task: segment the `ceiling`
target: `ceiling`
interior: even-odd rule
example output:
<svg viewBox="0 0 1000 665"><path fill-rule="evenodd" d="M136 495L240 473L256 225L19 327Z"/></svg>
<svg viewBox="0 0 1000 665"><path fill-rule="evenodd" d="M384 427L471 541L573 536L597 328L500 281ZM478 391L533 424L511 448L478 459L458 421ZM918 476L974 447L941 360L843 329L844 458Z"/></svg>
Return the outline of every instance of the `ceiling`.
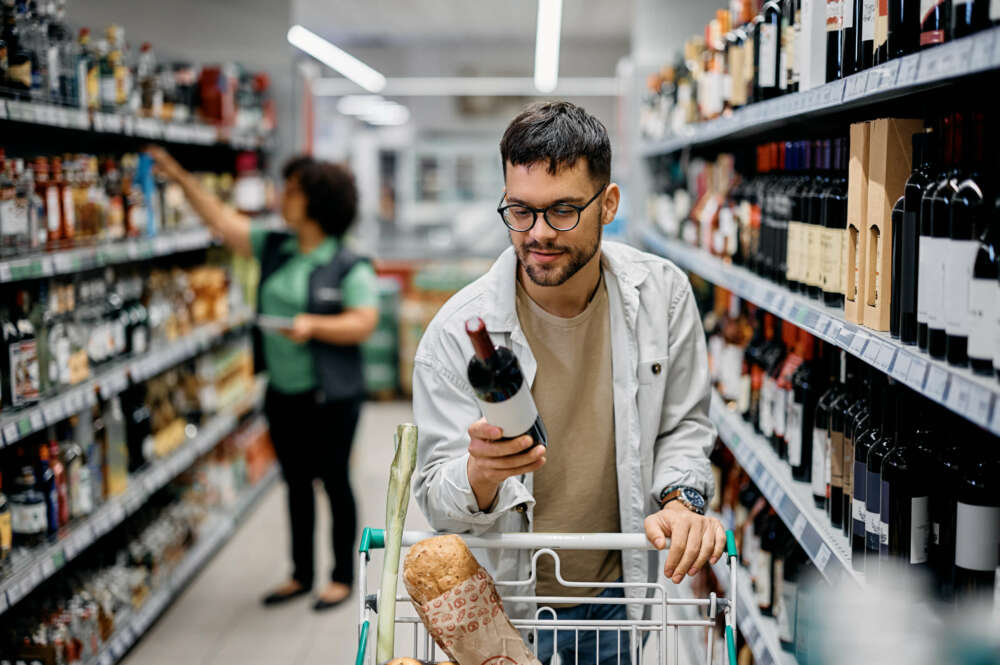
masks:
<svg viewBox="0 0 1000 665"><path fill-rule="evenodd" d="M508 0L501 2L488 2L484 0L369 0L362 2L350 2L343 0L293 0L293 20L343 46L369 46L398 44L489 41L534 43L538 0ZM603 0L565 0L563 4L562 35L565 42L591 40L627 42L631 28L633 0L610 2Z"/></svg>

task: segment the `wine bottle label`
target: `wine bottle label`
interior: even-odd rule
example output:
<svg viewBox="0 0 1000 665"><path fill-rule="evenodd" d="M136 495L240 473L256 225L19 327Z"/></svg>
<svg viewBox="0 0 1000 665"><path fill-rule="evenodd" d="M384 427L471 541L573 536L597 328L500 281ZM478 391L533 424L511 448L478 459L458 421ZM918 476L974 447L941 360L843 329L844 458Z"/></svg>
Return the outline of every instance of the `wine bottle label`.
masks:
<svg viewBox="0 0 1000 665"><path fill-rule="evenodd" d="M13 406L20 406L39 398L40 390L40 372L37 353L37 344L35 339L11 343L9 347L10 375L9 379L11 383L10 388L11 402Z"/></svg>
<svg viewBox="0 0 1000 665"><path fill-rule="evenodd" d="M48 521L46 505L44 501L36 503L18 503L11 500L11 526L13 533L28 536L33 536L45 533Z"/></svg>
<svg viewBox="0 0 1000 665"><path fill-rule="evenodd" d="M741 414L746 414L750 409L752 386L752 382L749 373L740 376L740 393L738 401L738 409Z"/></svg>
<svg viewBox="0 0 1000 665"><path fill-rule="evenodd" d="M813 440L811 484L813 496L825 496L826 482L826 465L825 461L827 432L824 428L816 427L813 431Z"/></svg>
<svg viewBox="0 0 1000 665"><path fill-rule="evenodd" d="M840 31L843 26L843 21L845 0L826 0L826 30L830 32ZM849 4L851 0L847 0L846 4Z"/></svg>
<svg viewBox="0 0 1000 665"><path fill-rule="evenodd" d="M991 21L995 21L1000 20L1000 0L990 0L989 7L989 17ZM998 588L1000 588L1000 575L997 579ZM994 606L1000 607L1000 602Z"/></svg>
<svg viewBox="0 0 1000 665"><path fill-rule="evenodd" d="M852 499L853 497L854 470L853 459L853 441L845 435L843 449L843 488L845 498ZM845 521L848 516L845 515Z"/></svg>
<svg viewBox="0 0 1000 665"><path fill-rule="evenodd" d="M797 255L798 249L798 239L800 230L800 226L799 222L789 220L787 232L787 254L786 277L789 281L798 281L798 259Z"/></svg>
<svg viewBox="0 0 1000 665"><path fill-rule="evenodd" d="M919 237L918 250L917 300L917 318L918 322L924 324L928 323L928 318L929 314L928 307L930 295L930 290L928 282L930 271L930 261L932 237L922 235Z"/></svg>
<svg viewBox="0 0 1000 665"><path fill-rule="evenodd" d="M774 400L774 405L773 409L774 415L774 435L780 437L784 437L786 430L787 401L788 391L776 385L773 390Z"/></svg>
<svg viewBox="0 0 1000 665"><path fill-rule="evenodd" d="M795 641L795 621L797 613L798 583L786 579L783 583L777 620L779 632L779 638L782 642L791 643Z"/></svg>
<svg viewBox="0 0 1000 665"><path fill-rule="evenodd" d="M755 558L758 562L757 570L757 574L754 581L755 593L758 605L761 609L770 608L772 604L771 594L772 590L772 567L771 562L772 554L763 550L758 550Z"/></svg>
<svg viewBox="0 0 1000 665"><path fill-rule="evenodd" d="M12 527L10 510L0 513L0 551L4 556L10 552L12 548Z"/></svg>
<svg viewBox="0 0 1000 665"><path fill-rule="evenodd" d="M820 271L822 263L822 257L820 245L820 235L823 228L813 224L808 224L807 227L806 277L805 282L810 286L820 286Z"/></svg>
<svg viewBox="0 0 1000 665"><path fill-rule="evenodd" d="M925 563L928 559L929 531L930 526L928 505L930 500L927 496L911 498L910 564L918 564Z"/></svg>
<svg viewBox="0 0 1000 665"><path fill-rule="evenodd" d="M881 510L879 499L881 486L879 473L868 470L866 474L866 507L865 521L866 549L873 551L879 551Z"/></svg>
<svg viewBox="0 0 1000 665"><path fill-rule="evenodd" d="M849 29L854 27L854 4L853 0L843 0L842 5L842 28Z"/></svg>
<svg viewBox="0 0 1000 665"><path fill-rule="evenodd" d="M955 564L959 567L969 570L985 572L992 572L1000 563L998 556L1000 552L1000 506L990 506L974 505L958 502L957 509Z"/></svg>
<svg viewBox="0 0 1000 665"><path fill-rule="evenodd" d="M760 23L759 63L758 76L758 86L762 88L774 88L777 83L775 77L778 64L778 51L779 39L777 26L769 23Z"/></svg>
<svg viewBox="0 0 1000 665"><path fill-rule="evenodd" d="M863 499L859 499L855 496L852 500L851 504L852 508L852 534L856 537L863 539L865 538L866 524L866 515L865 502ZM855 487L865 484L862 482L855 482ZM859 478L865 478L862 474Z"/></svg>
<svg viewBox="0 0 1000 665"><path fill-rule="evenodd" d="M793 467L799 467L802 463L802 432L803 404L793 399L789 399L786 418L785 438L787 443L789 464Z"/></svg>
<svg viewBox="0 0 1000 665"><path fill-rule="evenodd" d="M862 31L862 41L873 41L875 36L875 31L876 9L877 0L864 0L862 7L861 27Z"/></svg>
<svg viewBox="0 0 1000 665"><path fill-rule="evenodd" d="M887 42L888 36L888 0L878 0L878 10L876 18L874 47L877 49L881 47Z"/></svg>
<svg viewBox="0 0 1000 665"><path fill-rule="evenodd" d="M993 358L995 348L1000 348L1000 326L996 325L1000 317L1000 281L992 279L973 278L969 285L969 330L968 353L971 358L989 360Z"/></svg>
<svg viewBox="0 0 1000 665"><path fill-rule="evenodd" d="M58 234L60 225L60 209L58 193L58 188L54 186L50 186L45 189L46 223L47 229L51 237L55 237Z"/></svg>
<svg viewBox="0 0 1000 665"><path fill-rule="evenodd" d="M927 263L920 273L919 279L926 275L924 298L918 297L918 309L921 303L926 303L927 324L932 328L940 328L944 327L943 309L944 283L946 239L933 237L921 237L921 262L923 262L924 254L927 253Z"/></svg>
<svg viewBox="0 0 1000 665"><path fill-rule="evenodd" d="M842 248L844 231L840 229L827 229L823 228L820 247L823 264L821 270L823 291L834 293L843 293L843 287L841 283Z"/></svg>
<svg viewBox="0 0 1000 665"><path fill-rule="evenodd" d="M538 418L538 412L526 381L523 381L521 386L515 394L506 400L498 402L488 402L477 398L478 403L485 418L488 423L503 430L503 438L514 438L527 432Z"/></svg>
<svg viewBox="0 0 1000 665"><path fill-rule="evenodd" d="M759 426L762 434L766 437L770 437L774 433L773 420L773 392L775 388L773 381L770 376L765 376L761 390L759 417Z"/></svg>
<svg viewBox="0 0 1000 665"><path fill-rule="evenodd" d="M879 542L880 544L879 551L883 556L887 556L889 552L889 504L890 488L889 483L883 480L881 484L880 511L879 532L880 538Z"/></svg>
<svg viewBox="0 0 1000 665"><path fill-rule="evenodd" d="M841 488L843 487L843 464L844 460L843 456L844 436L842 432L833 430L830 434L830 454L831 486Z"/></svg>
<svg viewBox="0 0 1000 665"><path fill-rule="evenodd" d="M944 298L945 312L945 328L948 335L959 336L968 336L970 327L969 302L969 286L972 280L972 272L978 250L978 242L965 240L948 240L947 245L948 256L945 265L945 277L944 292L948 296Z"/></svg>

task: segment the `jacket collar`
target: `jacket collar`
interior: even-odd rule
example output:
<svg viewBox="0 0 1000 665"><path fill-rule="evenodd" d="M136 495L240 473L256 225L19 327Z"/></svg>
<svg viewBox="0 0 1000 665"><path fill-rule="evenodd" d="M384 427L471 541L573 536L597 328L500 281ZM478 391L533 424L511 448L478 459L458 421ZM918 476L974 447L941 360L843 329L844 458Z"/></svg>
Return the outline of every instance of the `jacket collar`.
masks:
<svg viewBox="0 0 1000 665"><path fill-rule="evenodd" d="M516 285L518 262L513 247L508 247L495 262L486 276L485 292L494 299L494 306L487 311L483 317L489 331L497 333L511 333L519 329L516 310ZM634 323L638 308L638 287L649 274L648 270L642 263L628 260L625 254L629 251L627 247L615 242L601 242L601 262L606 278L614 279L618 284L622 294L627 316L630 323Z"/></svg>

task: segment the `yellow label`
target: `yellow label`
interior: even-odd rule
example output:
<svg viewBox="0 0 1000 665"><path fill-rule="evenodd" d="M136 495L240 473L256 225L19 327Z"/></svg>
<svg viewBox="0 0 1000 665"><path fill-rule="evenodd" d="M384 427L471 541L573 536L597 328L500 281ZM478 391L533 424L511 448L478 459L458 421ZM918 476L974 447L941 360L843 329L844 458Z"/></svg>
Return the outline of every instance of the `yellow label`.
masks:
<svg viewBox="0 0 1000 665"><path fill-rule="evenodd" d="M842 230L823 228L821 238L822 286L824 291L831 293L842 293L841 275Z"/></svg>
<svg viewBox="0 0 1000 665"><path fill-rule="evenodd" d="M87 69L86 82L86 86L88 105L91 108L98 108L100 99L99 92L99 68L95 65Z"/></svg>
<svg viewBox="0 0 1000 665"><path fill-rule="evenodd" d="M821 244L820 239L823 229L815 224L808 224L806 227L806 241L807 245L806 258L806 270L805 283L810 286L820 287L822 283L821 262Z"/></svg>
<svg viewBox="0 0 1000 665"><path fill-rule="evenodd" d="M12 547L12 530L11 515L9 510L0 514L0 560L5 559Z"/></svg>
<svg viewBox="0 0 1000 665"><path fill-rule="evenodd" d="M800 248L801 226L800 222L790 221L788 225L787 248L787 263L786 278L790 281L799 281L800 259Z"/></svg>

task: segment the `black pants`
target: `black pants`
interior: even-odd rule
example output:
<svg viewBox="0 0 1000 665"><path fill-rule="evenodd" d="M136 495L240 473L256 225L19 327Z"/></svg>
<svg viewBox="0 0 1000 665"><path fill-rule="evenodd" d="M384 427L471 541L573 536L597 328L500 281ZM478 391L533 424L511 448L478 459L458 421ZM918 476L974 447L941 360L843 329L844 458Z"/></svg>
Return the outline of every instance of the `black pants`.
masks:
<svg viewBox="0 0 1000 665"><path fill-rule="evenodd" d="M294 579L307 588L314 583L314 547L315 509L313 480L319 478L323 482L331 507L334 565L331 581L352 585L354 578L355 543L357 527L356 507L349 480L349 457L362 403L361 399L317 403L313 393L287 394L269 389L265 404L271 435L287 488Z"/></svg>

